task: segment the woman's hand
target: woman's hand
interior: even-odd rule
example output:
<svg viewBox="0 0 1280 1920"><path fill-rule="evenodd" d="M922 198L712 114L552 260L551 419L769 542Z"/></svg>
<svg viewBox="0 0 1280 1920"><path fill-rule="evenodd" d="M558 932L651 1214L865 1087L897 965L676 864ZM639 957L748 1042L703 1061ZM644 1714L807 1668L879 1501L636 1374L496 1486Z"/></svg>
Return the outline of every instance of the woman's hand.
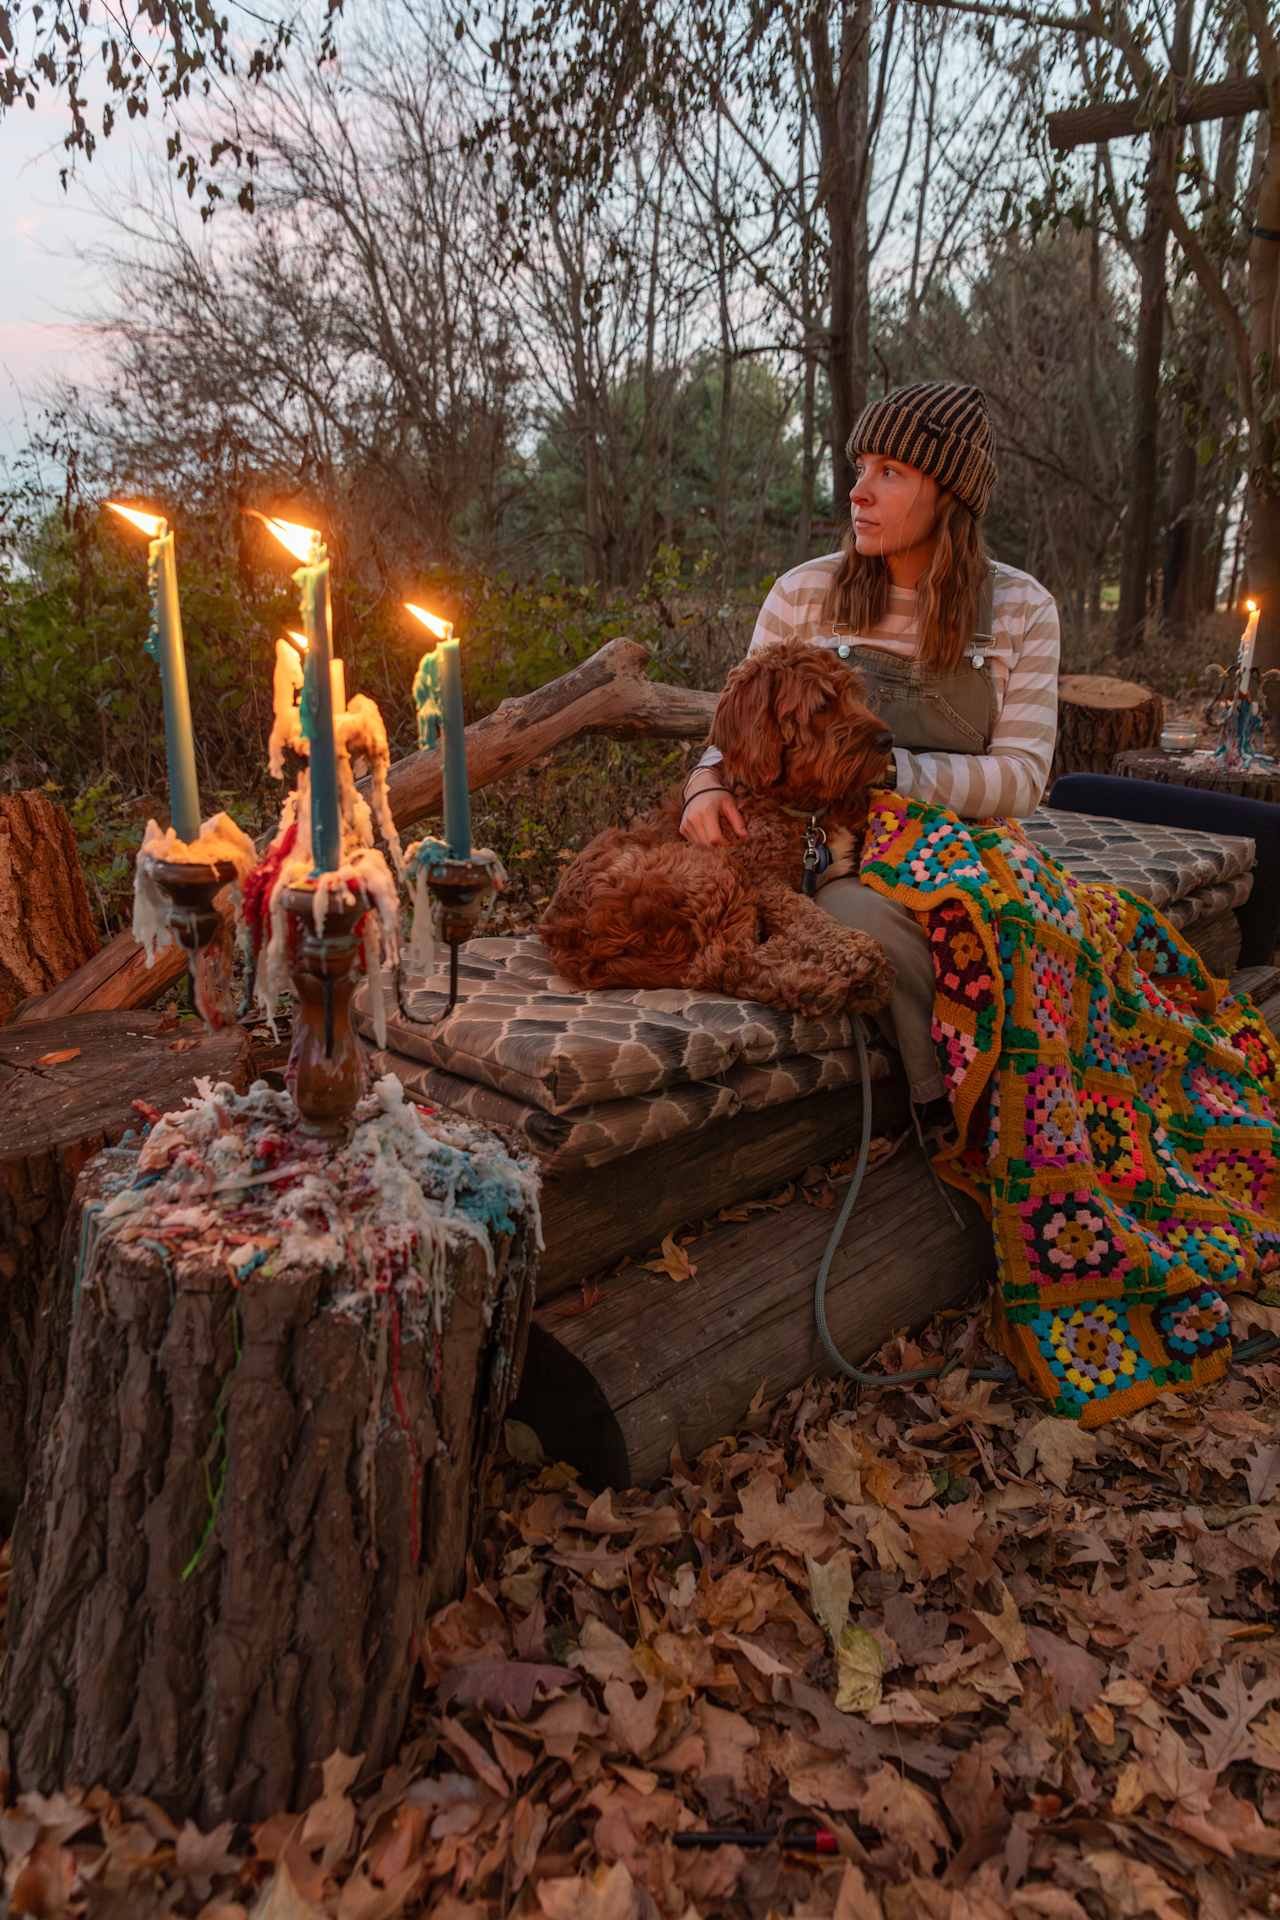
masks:
<svg viewBox="0 0 1280 1920"><path fill-rule="evenodd" d="M744 840L748 831L745 822L730 793L718 788L693 795L685 806L680 825L681 836L691 843L710 846L726 844L730 830Z"/></svg>

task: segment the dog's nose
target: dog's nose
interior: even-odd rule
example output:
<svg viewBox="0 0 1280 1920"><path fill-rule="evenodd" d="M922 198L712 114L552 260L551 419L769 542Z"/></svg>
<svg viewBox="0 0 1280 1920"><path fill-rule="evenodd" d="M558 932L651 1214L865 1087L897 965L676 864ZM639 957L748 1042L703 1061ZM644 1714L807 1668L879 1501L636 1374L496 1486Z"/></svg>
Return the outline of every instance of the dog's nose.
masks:
<svg viewBox="0 0 1280 1920"><path fill-rule="evenodd" d="M887 752L893 747L894 739L892 732L883 728L876 737L875 743L878 750Z"/></svg>

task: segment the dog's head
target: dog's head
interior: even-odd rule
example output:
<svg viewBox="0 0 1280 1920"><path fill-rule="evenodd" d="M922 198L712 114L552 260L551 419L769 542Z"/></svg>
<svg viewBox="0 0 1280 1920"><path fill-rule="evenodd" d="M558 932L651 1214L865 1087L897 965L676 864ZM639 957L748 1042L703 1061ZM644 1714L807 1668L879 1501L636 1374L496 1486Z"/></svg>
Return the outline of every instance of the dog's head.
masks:
<svg viewBox="0 0 1280 1920"><path fill-rule="evenodd" d="M755 649L729 675L715 712L710 739L722 752L728 774L754 792L799 806L824 806L866 790L884 776L893 742L891 734L867 703L864 681L829 649L789 639Z"/></svg>

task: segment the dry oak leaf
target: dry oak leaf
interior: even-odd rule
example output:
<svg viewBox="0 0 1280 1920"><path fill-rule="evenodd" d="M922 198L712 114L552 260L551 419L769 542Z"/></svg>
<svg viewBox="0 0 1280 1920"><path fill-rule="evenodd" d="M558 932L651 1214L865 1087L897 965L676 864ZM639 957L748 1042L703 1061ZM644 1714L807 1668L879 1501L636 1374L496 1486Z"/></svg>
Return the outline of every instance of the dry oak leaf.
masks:
<svg viewBox="0 0 1280 1920"><path fill-rule="evenodd" d="M36 1064L42 1067L55 1067L70 1062L81 1055L82 1049L78 1047L54 1050L38 1057Z"/></svg>
<svg viewBox="0 0 1280 1920"><path fill-rule="evenodd" d="M685 1248L677 1244L673 1234L669 1234L663 1238L661 1246L661 1259L642 1263L645 1270L664 1275L675 1282L681 1282L695 1276L698 1268L691 1260Z"/></svg>
<svg viewBox="0 0 1280 1920"><path fill-rule="evenodd" d="M324 1909L307 1899L299 1892L287 1865L282 1860L252 1910L252 1920L329 1920Z"/></svg>
<svg viewBox="0 0 1280 1920"><path fill-rule="evenodd" d="M1170 1825L1222 1853L1229 1858L1241 1853L1266 1860L1280 1860L1280 1827L1264 1824L1256 1808L1223 1787L1214 1793L1206 1812L1200 1812L1184 1807L1175 1808L1169 1819Z"/></svg>
<svg viewBox="0 0 1280 1920"><path fill-rule="evenodd" d="M1067 1638L1042 1627L1032 1624L1025 1629L1030 1655L1052 1683L1058 1705L1066 1710L1087 1713L1099 1699L1106 1675L1105 1664L1085 1648L1077 1646Z"/></svg>
<svg viewBox="0 0 1280 1920"><path fill-rule="evenodd" d="M1217 1774L1236 1760L1255 1759L1254 1740L1250 1730L1251 1723L1280 1693L1280 1673L1264 1675L1252 1686L1244 1680L1241 1663L1237 1661L1200 1689L1183 1688L1179 1698L1187 1715L1196 1723L1205 1766Z"/></svg>
<svg viewBox="0 0 1280 1920"><path fill-rule="evenodd" d="M646 1756L657 1738L658 1724L666 1693L660 1679L648 1683L642 1696L637 1696L628 1681L615 1679L607 1682L604 1688L604 1703L608 1716L611 1736L624 1750L641 1759Z"/></svg>
<svg viewBox="0 0 1280 1920"><path fill-rule="evenodd" d="M541 1911L551 1920L636 1920L641 1910L634 1881L624 1862L616 1861L611 1865L600 1864L591 1877L579 1876L544 1879L537 1883L536 1894Z"/></svg>
<svg viewBox="0 0 1280 1920"><path fill-rule="evenodd" d="M1030 1658L1027 1633L1018 1607L1007 1587L1001 1584L1001 1610L997 1615L974 1609L974 1616L1002 1649L1010 1661L1016 1663Z"/></svg>
<svg viewBox="0 0 1280 1920"><path fill-rule="evenodd" d="M527 1719L539 1697L540 1689L549 1695L578 1684L578 1676L570 1668L547 1663L502 1660L473 1662L456 1667L442 1677L437 1689L437 1697L442 1705L472 1704L521 1719Z"/></svg>
<svg viewBox="0 0 1280 1920"><path fill-rule="evenodd" d="M803 1561L806 1556L825 1557L839 1542L820 1489L808 1479L787 1493L784 1501L778 1501L778 1478L766 1469L757 1473L739 1492L741 1511L735 1523L747 1547L764 1545L788 1551Z"/></svg>
<svg viewBox="0 0 1280 1920"><path fill-rule="evenodd" d="M883 1920L883 1910L879 1898L868 1885L861 1869L852 1862L847 1862L837 1893L832 1920Z"/></svg>

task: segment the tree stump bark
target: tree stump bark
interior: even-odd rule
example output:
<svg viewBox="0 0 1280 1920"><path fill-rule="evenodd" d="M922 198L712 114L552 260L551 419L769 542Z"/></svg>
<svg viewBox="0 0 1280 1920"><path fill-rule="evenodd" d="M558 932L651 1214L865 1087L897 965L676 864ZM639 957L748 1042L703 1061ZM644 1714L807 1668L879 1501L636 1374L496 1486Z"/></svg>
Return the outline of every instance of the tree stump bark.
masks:
<svg viewBox="0 0 1280 1920"><path fill-rule="evenodd" d="M394 1279L366 1287L358 1239L375 1217L385 1244L408 1246L410 1218L386 1192L329 1174L324 1143L304 1143L305 1175L286 1189L294 1142L287 1141L272 1170L231 1194L213 1187L195 1207L224 1208L214 1230L206 1219L183 1228L164 1189L137 1184L94 1218L94 1232L67 1238L62 1295L72 1302L66 1380L15 1535L3 1715L20 1788L51 1792L70 1781L145 1795L204 1826L306 1806L321 1790L321 1764L338 1747L385 1768L404 1733L423 1616L461 1589L484 1470L521 1360L532 1302L537 1219L526 1214L488 1243L445 1222L447 1254L429 1298ZM114 1169L86 1168L80 1201L101 1200L123 1155ZM296 1251L308 1221L334 1249L321 1260ZM275 1216L277 1254L253 1269ZM258 1087L240 1107L284 1099ZM158 1126L140 1161L145 1184Z"/></svg>
<svg viewBox="0 0 1280 1920"><path fill-rule="evenodd" d="M1161 696L1136 683L1101 675L1066 675L1059 679L1058 737L1050 779L1072 772L1109 772L1116 753L1155 746L1164 722L1164 708Z"/></svg>
<svg viewBox="0 0 1280 1920"><path fill-rule="evenodd" d="M98 1150L144 1122L132 1103L140 1099L159 1109L180 1105L203 1075L243 1088L250 1078L250 1040L238 1027L212 1036L154 1012L91 1013L0 1030L0 1532L9 1531L22 1493L29 1453L35 1439L27 1398L54 1293L60 1240L79 1170Z"/></svg>
<svg viewBox="0 0 1280 1920"><path fill-rule="evenodd" d="M0 795L0 1021L6 1020L19 1004L32 995L43 994L81 967L97 950L98 944L73 830L66 812L37 789Z"/></svg>

